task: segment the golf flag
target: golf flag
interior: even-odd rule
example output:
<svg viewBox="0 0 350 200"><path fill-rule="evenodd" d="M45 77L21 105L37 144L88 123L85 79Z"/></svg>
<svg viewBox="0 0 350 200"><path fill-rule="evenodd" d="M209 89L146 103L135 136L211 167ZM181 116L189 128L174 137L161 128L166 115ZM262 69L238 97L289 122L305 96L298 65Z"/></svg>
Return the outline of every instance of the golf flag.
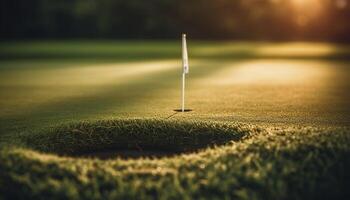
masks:
<svg viewBox="0 0 350 200"><path fill-rule="evenodd" d="M182 112L185 112L185 77L187 73L189 73L188 55L187 51L186 34L182 34L182 62L183 66L182 81Z"/></svg>
<svg viewBox="0 0 350 200"><path fill-rule="evenodd" d="M185 74L189 73L189 67L188 58L187 47L186 38L186 34L182 34L182 56L183 70L183 74Z"/></svg>

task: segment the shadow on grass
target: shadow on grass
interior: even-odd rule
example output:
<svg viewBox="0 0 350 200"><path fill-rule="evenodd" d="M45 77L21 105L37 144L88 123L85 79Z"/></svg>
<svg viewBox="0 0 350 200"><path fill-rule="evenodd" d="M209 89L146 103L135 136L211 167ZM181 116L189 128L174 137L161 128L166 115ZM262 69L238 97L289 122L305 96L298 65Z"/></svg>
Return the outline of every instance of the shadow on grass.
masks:
<svg viewBox="0 0 350 200"><path fill-rule="evenodd" d="M139 100L146 99L160 91L176 87L179 83L178 69L168 69L170 70L155 73L135 80L131 82L125 82L118 85L108 85L103 87L99 93L80 97L68 98L54 102L50 102L39 107L33 108L30 112L23 113L1 120L5 127L10 127L15 122L22 122L28 126L32 127L36 125L42 127L60 122L71 121L71 119L84 119L95 116L113 108L113 111L117 111L121 109L125 110L138 102ZM200 78L206 76L212 72L225 67L231 67L224 64L214 67L209 63L197 63L193 68L201 66L201 70L191 73L191 79Z"/></svg>
<svg viewBox="0 0 350 200"><path fill-rule="evenodd" d="M173 111L178 112L190 112L194 110L191 109L183 109L185 110L180 109L176 109Z"/></svg>

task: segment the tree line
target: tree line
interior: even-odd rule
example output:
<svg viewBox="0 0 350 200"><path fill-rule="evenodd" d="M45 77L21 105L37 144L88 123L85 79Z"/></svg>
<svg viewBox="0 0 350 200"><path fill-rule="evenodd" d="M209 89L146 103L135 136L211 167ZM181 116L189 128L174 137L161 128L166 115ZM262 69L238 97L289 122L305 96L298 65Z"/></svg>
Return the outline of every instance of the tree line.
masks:
<svg viewBox="0 0 350 200"><path fill-rule="evenodd" d="M0 36L2 40L17 39L51 39L70 38L133 39L168 39L177 38L182 31L188 33L192 38L203 39L265 40L308 40L349 42L350 28L350 0L309 0L315 4L299 3L295 0L155 0L33 0L5 0L0 3L1 29Z"/></svg>

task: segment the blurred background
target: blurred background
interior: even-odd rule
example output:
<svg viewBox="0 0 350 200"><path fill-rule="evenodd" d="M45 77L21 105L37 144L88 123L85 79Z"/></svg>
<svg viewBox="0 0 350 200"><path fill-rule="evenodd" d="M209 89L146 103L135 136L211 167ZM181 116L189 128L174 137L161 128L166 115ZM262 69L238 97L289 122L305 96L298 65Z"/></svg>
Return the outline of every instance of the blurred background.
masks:
<svg viewBox="0 0 350 200"><path fill-rule="evenodd" d="M350 0L208 0L74 0L4 0L0 2L1 28L0 36L1 40L46 39L74 39L78 38L87 39L169 39L178 38L180 33L186 32L193 38L199 39L222 40L287 41L317 41L350 42Z"/></svg>

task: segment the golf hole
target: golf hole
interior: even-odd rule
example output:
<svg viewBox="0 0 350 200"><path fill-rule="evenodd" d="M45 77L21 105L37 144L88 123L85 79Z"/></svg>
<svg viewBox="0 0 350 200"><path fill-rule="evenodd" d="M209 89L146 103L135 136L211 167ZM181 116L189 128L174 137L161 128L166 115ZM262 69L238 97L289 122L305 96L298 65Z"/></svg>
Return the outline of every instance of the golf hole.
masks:
<svg viewBox="0 0 350 200"><path fill-rule="evenodd" d="M226 144L233 141L237 141L248 135L250 129L245 129L240 126L223 124L224 123L194 122L189 122L166 120L134 119L136 120L114 120L90 122L83 122L60 126L44 132L36 134L26 139L26 144L33 149L46 153L53 153L63 157L102 159L114 159L118 158L125 159L153 158L157 159L166 157L170 157L190 153L195 153L203 149Z"/></svg>
<svg viewBox="0 0 350 200"><path fill-rule="evenodd" d="M194 110L190 109L183 109L185 110L180 109L176 109L172 111L179 112L190 112Z"/></svg>

